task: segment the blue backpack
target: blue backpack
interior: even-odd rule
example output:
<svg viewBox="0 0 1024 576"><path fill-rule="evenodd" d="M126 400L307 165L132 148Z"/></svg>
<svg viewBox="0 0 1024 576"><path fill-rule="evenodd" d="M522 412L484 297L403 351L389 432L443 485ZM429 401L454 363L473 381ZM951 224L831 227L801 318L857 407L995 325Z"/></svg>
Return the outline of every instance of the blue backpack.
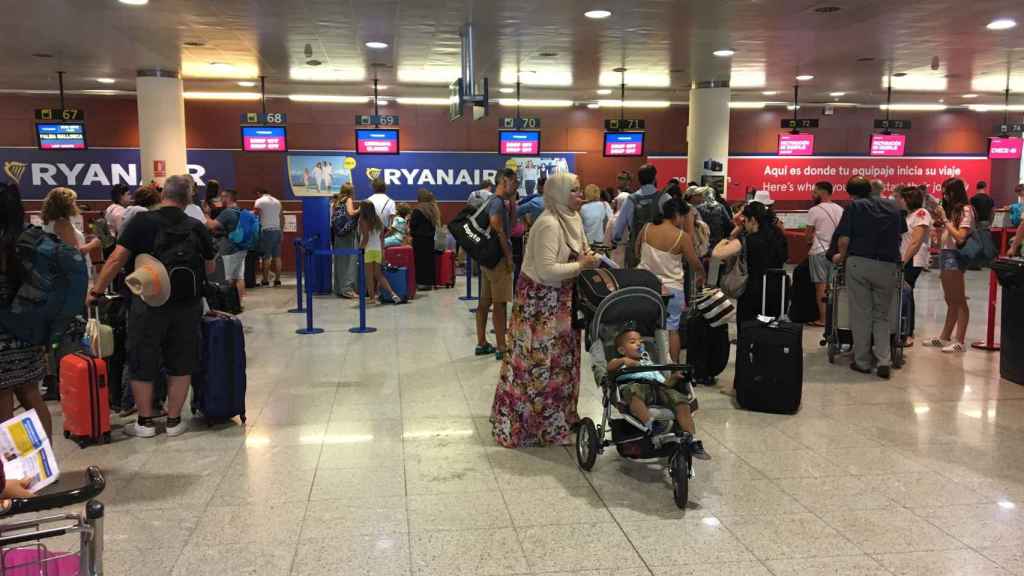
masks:
<svg viewBox="0 0 1024 576"><path fill-rule="evenodd" d="M240 250L253 250L258 246L260 237L261 225L257 216L251 210L239 210L239 217L235 229L231 231L227 238Z"/></svg>
<svg viewBox="0 0 1024 576"><path fill-rule="evenodd" d="M36 345L48 345L58 341L76 316L84 315L84 302L88 286L88 272L85 257L76 249L62 242L57 236L44 232L40 227L28 226L20 235L16 245L17 258L22 267L22 281L9 306L0 311L0 323L6 331L25 343Z"/></svg>

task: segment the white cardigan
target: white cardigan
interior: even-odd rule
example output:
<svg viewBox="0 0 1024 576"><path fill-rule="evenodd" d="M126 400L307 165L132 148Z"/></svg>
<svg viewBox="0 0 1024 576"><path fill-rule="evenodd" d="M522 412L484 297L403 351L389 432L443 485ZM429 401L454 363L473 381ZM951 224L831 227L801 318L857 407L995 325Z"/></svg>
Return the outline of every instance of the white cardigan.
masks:
<svg viewBox="0 0 1024 576"><path fill-rule="evenodd" d="M580 262L568 262L572 254L565 238L565 234L557 217L552 212L544 211L530 229L526 245L522 272L535 281L551 287L560 287L564 281L575 278L581 271Z"/></svg>

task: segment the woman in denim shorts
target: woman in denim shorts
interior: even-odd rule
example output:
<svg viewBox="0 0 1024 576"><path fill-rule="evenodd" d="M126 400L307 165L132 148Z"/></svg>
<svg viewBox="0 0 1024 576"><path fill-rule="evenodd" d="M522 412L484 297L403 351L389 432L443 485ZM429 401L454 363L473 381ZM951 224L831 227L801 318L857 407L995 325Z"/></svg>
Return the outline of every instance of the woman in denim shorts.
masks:
<svg viewBox="0 0 1024 576"><path fill-rule="evenodd" d="M941 348L944 353L961 353L966 351L965 340L970 314L965 291L965 272L967 264L959 253L959 247L965 243L974 226L975 216L972 208L969 203L964 182L959 179L950 179L943 184L943 199L935 214L935 226L941 230L940 274L947 310L944 326L940 336L925 341L924 346Z"/></svg>

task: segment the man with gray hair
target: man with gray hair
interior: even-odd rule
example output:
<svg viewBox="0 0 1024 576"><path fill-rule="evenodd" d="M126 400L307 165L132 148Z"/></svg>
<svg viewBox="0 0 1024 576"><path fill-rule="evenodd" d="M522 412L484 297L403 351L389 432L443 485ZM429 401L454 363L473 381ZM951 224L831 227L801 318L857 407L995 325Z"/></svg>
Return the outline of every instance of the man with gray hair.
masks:
<svg viewBox="0 0 1024 576"><path fill-rule="evenodd" d="M881 180L877 179L870 180L871 193L871 197L876 198L885 198L885 184Z"/></svg>
<svg viewBox="0 0 1024 576"><path fill-rule="evenodd" d="M215 251L211 235L204 224L186 215L184 209L192 202L193 182L188 176L175 175L166 179L161 195L161 203L157 209L142 213L131 219L119 236L117 245L86 297L86 306L91 307L126 265L130 273L135 272L138 256L149 256L140 265L141 294L133 295L127 319L127 348L129 376L139 415L137 421L124 427L127 435L147 438L155 436L153 387L162 370L166 372L168 388L166 431L169 436L178 436L186 431L187 426L180 416L191 382L191 376L199 367L199 338L202 313L202 290L207 273L212 271ZM164 280L169 288L161 291L146 291L145 274Z"/></svg>

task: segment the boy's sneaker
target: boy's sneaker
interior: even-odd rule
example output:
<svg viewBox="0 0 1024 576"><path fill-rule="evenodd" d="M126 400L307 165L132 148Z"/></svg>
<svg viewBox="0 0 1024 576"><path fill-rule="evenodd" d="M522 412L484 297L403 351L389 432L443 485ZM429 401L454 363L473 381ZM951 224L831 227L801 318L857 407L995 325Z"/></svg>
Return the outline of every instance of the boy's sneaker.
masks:
<svg viewBox="0 0 1024 576"><path fill-rule="evenodd" d="M503 360L505 355L505 352L499 350L495 353L495 357L498 362L499 360L499 362Z"/></svg>
<svg viewBox="0 0 1024 576"><path fill-rule="evenodd" d="M186 421L180 417L176 419L170 418L167 419L166 432L169 437L173 437L178 436L186 432L188 428Z"/></svg>
<svg viewBox="0 0 1024 576"><path fill-rule="evenodd" d="M140 424L138 420L136 421L125 425L124 429L125 435L142 438L150 438L156 436L157 432L151 420L148 424Z"/></svg>
<svg viewBox="0 0 1024 576"><path fill-rule="evenodd" d="M480 347L479 344L475 350L475 356L484 356L493 354L497 354L497 349L488 343Z"/></svg>
<svg viewBox="0 0 1024 576"><path fill-rule="evenodd" d="M701 441L697 440L690 441L689 447L692 457L702 460L711 460L711 456L706 452Z"/></svg>
<svg viewBox="0 0 1024 576"><path fill-rule="evenodd" d="M891 378L891 373L890 366L886 365L879 365L876 371L878 376L883 379L887 380Z"/></svg>

